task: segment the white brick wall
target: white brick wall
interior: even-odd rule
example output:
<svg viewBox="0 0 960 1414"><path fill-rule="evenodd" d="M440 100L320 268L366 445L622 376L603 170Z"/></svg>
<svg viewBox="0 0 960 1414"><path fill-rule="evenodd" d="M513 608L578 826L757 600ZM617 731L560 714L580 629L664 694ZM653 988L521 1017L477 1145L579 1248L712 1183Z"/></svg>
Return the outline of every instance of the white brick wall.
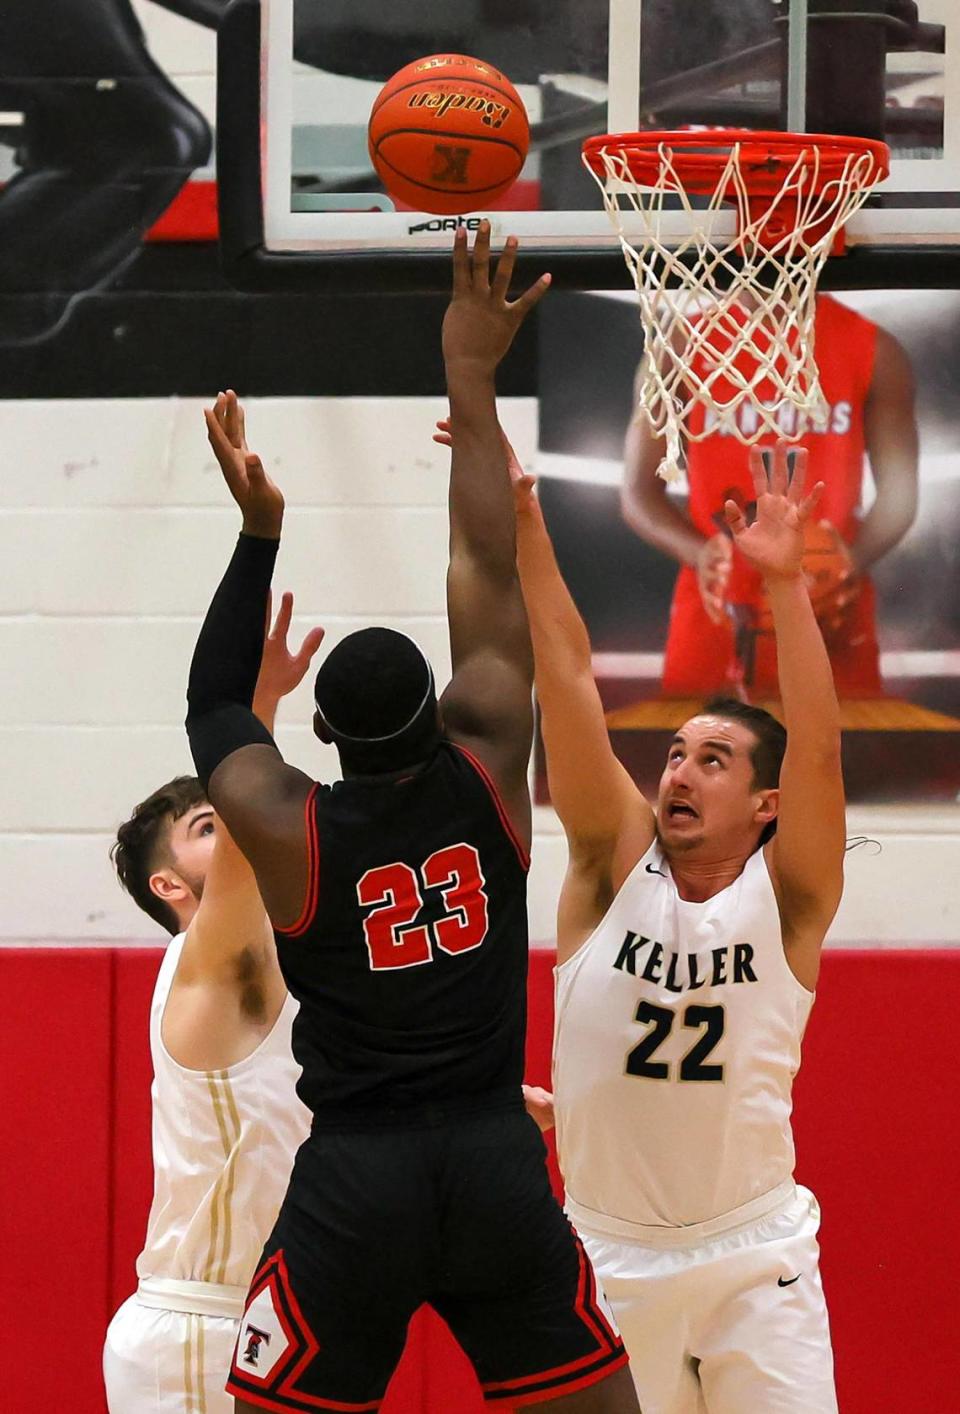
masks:
<svg viewBox="0 0 960 1414"><path fill-rule="evenodd" d="M202 615L228 558L239 524L205 440L199 400L13 402L0 405L0 658L5 668L0 689L0 893L3 901L0 941L149 936L154 928L119 891L106 857L113 830L135 802L172 774L192 770L182 726L187 668ZM275 583L296 593L295 633L322 622L329 646L361 624L380 621L413 634L431 657L441 683L450 674L444 605L447 454L430 440L434 421L445 405L431 399L264 400L249 405L250 438L282 485L290 508ZM306 683L284 706L278 738L289 759L328 780L336 770L335 753L316 742L309 729L310 689ZM531 461L536 434L536 404L506 399L503 417L522 457Z"/></svg>
<svg viewBox="0 0 960 1414"><path fill-rule="evenodd" d="M150 937L156 930L120 892L106 857L117 822L158 783L191 767L182 724L187 667L202 614L229 555L238 524L205 441L198 400L19 402L0 404L0 661L4 666L0 696L0 941ZM275 584L297 593L296 632L318 621L327 627L329 646L363 622L386 622L418 637L444 681L450 669L444 613L446 454L429 440L441 402L429 399L262 400L249 408L250 436L284 487L290 509ZM848 858L848 891L832 934L835 940L955 942L960 905L956 813L906 808L851 812L850 833L871 835L884 851L858 850ZM537 809L531 880L531 932L534 939L550 939L566 847L552 811ZM309 732L310 690L306 683L283 708L278 738L290 760L326 780L336 771L336 756ZM504 419L524 461L534 462L537 411L534 400L505 400Z"/></svg>

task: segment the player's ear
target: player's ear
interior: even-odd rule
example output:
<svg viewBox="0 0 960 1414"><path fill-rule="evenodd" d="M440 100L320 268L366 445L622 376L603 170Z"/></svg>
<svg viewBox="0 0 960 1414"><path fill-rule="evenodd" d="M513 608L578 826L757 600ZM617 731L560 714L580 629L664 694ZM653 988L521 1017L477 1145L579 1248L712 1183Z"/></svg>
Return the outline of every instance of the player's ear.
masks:
<svg viewBox="0 0 960 1414"><path fill-rule="evenodd" d="M757 804L755 812L755 823L762 825L768 825L778 815L780 792L778 788L761 790L756 794Z"/></svg>
<svg viewBox="0 0 960 1414"><path fill-rule="evenodd" d="M313 730L316 737L325 744L333 744L333 738L326 723L318 710L314 712L313 719Z"/></svg>
<svg viewBox="0 0 960 1414"><path fill-rule="evenodd" d="M175 904L191 896L189 890L177 873L170 869L162 869L151 874L148 881L148 887L153 894L167 904Z"/></svg>

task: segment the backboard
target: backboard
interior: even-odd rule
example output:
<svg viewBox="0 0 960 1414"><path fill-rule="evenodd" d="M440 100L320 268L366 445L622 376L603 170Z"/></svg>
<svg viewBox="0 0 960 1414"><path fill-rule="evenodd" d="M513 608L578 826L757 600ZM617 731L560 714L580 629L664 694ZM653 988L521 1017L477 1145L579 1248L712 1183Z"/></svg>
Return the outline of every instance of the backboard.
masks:
<svg viewBox="0 0 960 1414"><path fill-rule="evenodd" d="M541 269L546 259L557 283L580 288L618 287L625 282L622 260L594 183L580 163L580 143L596 133L697 126L832 132L884 138L893 151L891 176L849 227L847 254L830 262L823 284L834 288L906 285L960 286L960 6L950 0L506 0L234 0L221 27L218 68L218 173L224 258L229 275L247 287L425 290L445 288L451 233L459 219L406 209L386 192L371 168L365 139L369 111L384 80L409 61L437 51L469 53L499 68L517 85L531 118L531 148L525 167L495 209L468 214L468 225L488 215L497 241L512 231Z"/></svg>

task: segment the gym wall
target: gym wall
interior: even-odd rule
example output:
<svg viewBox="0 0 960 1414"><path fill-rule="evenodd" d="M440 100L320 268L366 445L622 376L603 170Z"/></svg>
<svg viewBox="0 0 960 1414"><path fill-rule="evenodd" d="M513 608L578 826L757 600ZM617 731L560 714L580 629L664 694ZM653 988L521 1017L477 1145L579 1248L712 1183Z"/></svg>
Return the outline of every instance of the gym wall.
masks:
<svg viewBox="0 0 960 1414"><path fill-rule="evenodd" d="M229 557L239 521L205 440L200 399L8 400L0 452L0 554L6 570L0 589L0 651L9 667L0 704L0 735L5 785L0 800L0 939L7 941L87 941L156 937L155 927L118 890L107 856L114 830L135 803L168 777L192 769L182 726L188 662L203 613ZM442 398L333 398L251 399L248 434L286 493L289 509L274 587L295 592L297 632L318 622L327 628L327 646L363 624L382 621L418 637L444 683L450 669L444 615L447 453L430 440L434 421L445 410ZM954 943L960 908L957 825L952 811L909 807L876 808L852 813L849 831L878 841L849 854L846 896L831 933L832 943ZM531 937L550 940L566 847L551 809L537 807L531 886ZM336 773L336 755L312 738L309 681L281 707L279 740L292 762L328 780ZM536 466L537 404L534 398L506 398L504 421L526 465Z"/></svg>

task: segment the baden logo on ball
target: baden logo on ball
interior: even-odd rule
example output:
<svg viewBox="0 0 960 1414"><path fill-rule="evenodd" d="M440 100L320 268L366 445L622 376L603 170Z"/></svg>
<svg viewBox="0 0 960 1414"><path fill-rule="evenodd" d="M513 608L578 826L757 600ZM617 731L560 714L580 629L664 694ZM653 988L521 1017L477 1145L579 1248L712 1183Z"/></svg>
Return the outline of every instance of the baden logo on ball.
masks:
<svg viewBox="0 0 960 1414"><path fill-rule="evenodd" d="M369 153L374 167L390 196L416 210L443 215L458 215L490 205L507 191L522 170L529 144L529 126L523 102L510 81L496 69L470 56L437 54L412 62L387 81L373 105L368 130Z"/></svg>

